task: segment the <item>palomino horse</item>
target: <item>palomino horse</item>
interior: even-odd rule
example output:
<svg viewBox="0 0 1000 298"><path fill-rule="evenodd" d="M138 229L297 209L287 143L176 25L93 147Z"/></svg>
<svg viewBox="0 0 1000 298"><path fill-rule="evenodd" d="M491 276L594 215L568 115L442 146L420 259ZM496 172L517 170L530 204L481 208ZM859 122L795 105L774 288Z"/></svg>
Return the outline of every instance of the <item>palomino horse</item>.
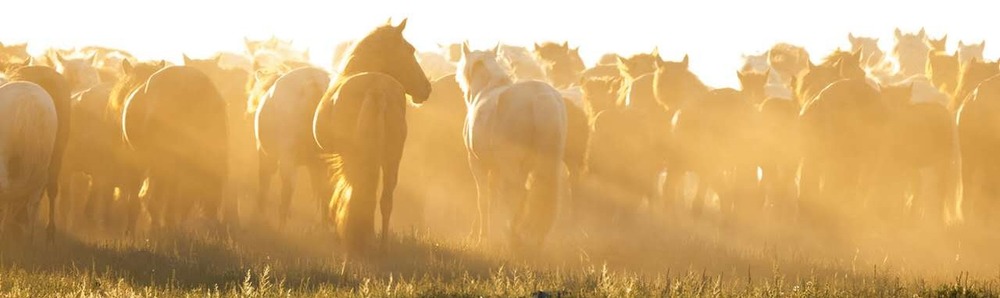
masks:
<svg viewBox="0 0 1000 298"><path fill-rule="evenodd" d="M881 96L889 111L887 131L892 132L884 137L883 157L878 158L879 165L872 180L877 182L872 185L874 196L870 199L882 210L877 210L882 217L894 217L907 208L908 194L913 196L911 214L914 219L926 218L928 223L939 225L943 223L945 206L954 196L958 180L958 151L954 120L945 106L938 102L913 102L915 89L913 83L902 85L886 86L881 89Z"/></svg>
<svg viewBox="0 0 1000 298"><path fill-rule="evenodd" d="M872 166L877 160L877 148L881 147L888 115L886 106L881 100L879 92L862 79L844 79L829 85L813 100L803 107L799 117L801 127L800 132L803 153L800 178L800 206L802 217L818 223L841 222L827 216L856 214L853 209L861 206L860 198L866 178L872 171Z"/></svg>
<svg viewBox="0 0 1000 298"><path fill-rule="evenodd" d="M55 104L45 89L31 82L11 82L0 86L0 235L10 235L19 237L27 233L30 238L41 197L47 186L51 171L50 160L53 154L57 136L58 126Z"/></svg>
<svg viewBox="0 0 1000 298"><path fill-rule="evenodd" d="M48 184L46 191L49 201L49 224L47 230L48 241L54 240L55 226L54 220L55 210L55 201L59 194L59 179L62 166L62 162L68 138L71 120L71 101L69 84L64 77L50 67L40 66L28 66L15 69L8 74L11 81L28 81L43 87L53 101L56 110L58 125L54 149L50 161Z"/></svg>
<svg viewBox="0 0 1000 298"><path fill-rule="evenodd" d="M970 224L975 225L991 224L995 226L996 207L1000 192L994 179L1000 175L1000 163L997 159L996 154L1000 148L1000 130L995 123L1000 111L1000 76L995 75L981 82L962 104L959 110L957 119L962 161L963 197L961 209L966 221Z"/></svg>
<svg viewBox="0 0 1000 298"><path fill-rule="evenodd" d="M250 75L248 71L237 65L225 65L227 57L243 57L232 54L220 53L209 59L192 59L184 55L184 65L193 67L205 73L212 81L226 102L229 132L229 178L227 189L227 196L232 198L225 207L226 217L236 219L239 207L237 203L256 195L259 166L254 129L253 113L247 113L247 92L246 87L249 83Z"/></svg>
<svg viewBox="0 0 1000 298"><path fill-rule="evenodd" d="M296 182L298 167L303 166L308 168L312 183L313 192L318 203L320 222L325 222L323 207L328 205L329 197L327 167L312 137L312 117L330 82L330 75L321 69L308 67L294 70L280 77L262 99L255 115L255 132L260 163L259 179L260 187L257 196L259 212L266 210L265 199L270 189L269 185L272 176L277 172L281 179L281 197L278 210L279 226L284 227L288 216L293 192Z"/></svg>
<svg viewBox="0 0 1000 298"><path fill-rule="evenodd" d="M398 170L407 133L405 116L406 94L410 95L415 103L421 103L429 97L431 85L416 59L414 48L402 35L407 22L405 18L398 26L387 25L379 27L357 42L350 53L338 80L332 83L316 109L313 125L314 139L325 153L332 153L331 167L334 172L335 187L329 210L336 227L336 232L350 253L364 253L374 236L374 211L377 203L381 211L382 246L387 244L394 191L398 181ZM382 185L381 200L377 201L380 180Z"/></svg>
<svg viewBox="0 0 1000 298"><path fill-rule="evenodd" d="M922 27L919 32L915 34L903 34L900 29L896 27L894 34L896 43L891 53L898 59L899 72L903 77L907 77L923 73L926 64L927 54L931 49L928 45L925 31Z"/></svg>
<svg viewBox="0 0 1000 298"><path fill-rule="evenodd" d="M561 45L547 42L540 45L535 43L534 48L534 54L542 63L543 69L549 82L555 87L559 89L563 89L580 84L580 77L582 73L586 68L579 54L579 48L572 48L565 42Z"/></svg>
<svg viewBox="0 0 1000 298"><path fill-rule="evenodd" d="M959 41L958 46L958 54L960 62L963 64L967 63L975 59L983 60L983 54L985 47L985 41L981 41L981 42L977 44L973 43L964 43L963 41Z"/></svg>
<svg viewBox="0 0 1000 298"><path fill-rule="evenodd" d="M971 96L973 92L979 85L983 81L1000 73L1000 62L985 62L974 59L966 64L963 69L958 81L958 86L949 105L950 110L955 111Z"/></svg>
<svg viewBox="0 0 1000 298"><path fill-rule="evenodd" d="M949 55L943 52L930 51L928 54L928 59L925 72L931 83L941 91L947 94L953 94L957 88L960 69L959 57L957 52L953 55Z"/></svg>
<svg viewBox="0 0 1000 298"><path fill-rule="evenodd" d="M169 66L154 73L130 94L122 118L122 129L126 141L140 156L149 172L149 188L155 204L159 204L161 213L154 215L154 220L163 215L168 229L179 229L182 222L196 205L201 206L205 216L214 224L216 229L222 228L218 213L220 205L224 199L224 190L227 177L228 137L226 103L208 76L193 67L185 66Z"/></svg>
<svg viewBox="0 0 1000 298"><path fill-rule="evenodd" d="M560 187L563 156L567 137L566 107L560 93L550 85L535 81L514 83L496 60L498 55L492 51L470 51L465 43L456 78L463 90L469 110L464 131L465 141L471 169L476 179L480 208L480 235L489 229L491 197L495 194L508 208L504 208L511 216L509 224L510 245L515 251L539 249L554 222L558 195Z"/></svg>

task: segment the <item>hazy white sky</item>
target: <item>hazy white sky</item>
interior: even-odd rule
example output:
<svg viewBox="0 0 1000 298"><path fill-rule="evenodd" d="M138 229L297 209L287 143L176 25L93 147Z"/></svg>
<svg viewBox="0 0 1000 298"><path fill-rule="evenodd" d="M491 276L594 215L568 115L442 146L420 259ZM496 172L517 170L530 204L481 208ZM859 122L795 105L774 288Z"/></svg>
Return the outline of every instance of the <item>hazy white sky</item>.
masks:
<svg viewBox="0 0 1000 298"><path fill-rule="evenodd" d="M993 60L1000 56L999 3L986 0L910 1L844 0L829 6L826 1L788 0L724 1L720 0L656 1L617 0L607 1L578 0L573 1L511 0L496 1L414 0L311 1L301 0L264 1L260 0L176 0L162 1L140 0L6 0L4 4L4 25L0 27L0 42L30 42L30 50L37 53L49 46L67 47L95 44L124 48L144 59L164 59L179 62L182 52L194 56L207 56L219 50L242 51L242 37L263 38L273 35L294 41L295 46L310 48L314 62L322 66L330 65L332 45L342 40L360 37L391 16L396 23L404 17L410 18L405 34L418 49L433 50L436 44L469 39L474 47L489 47L498 42L528 46L535 41L567 41L580 47L585 60L591 63L606 51L627 54L649 51L656 45L666 60L679 60L686 52L691 55L691 67L708 84L720 87L737 85L734 71L741 65L740 53L759 53L780 40L803 45L816 56L821 56L839 46L848 47L847 34L882 37L883 50L891 47L893 29L898 26L905 31L916 31L923 25L933 38L949 33L949 50L953 50L959 40L974 41L987 40L986 57Z"/></svg>

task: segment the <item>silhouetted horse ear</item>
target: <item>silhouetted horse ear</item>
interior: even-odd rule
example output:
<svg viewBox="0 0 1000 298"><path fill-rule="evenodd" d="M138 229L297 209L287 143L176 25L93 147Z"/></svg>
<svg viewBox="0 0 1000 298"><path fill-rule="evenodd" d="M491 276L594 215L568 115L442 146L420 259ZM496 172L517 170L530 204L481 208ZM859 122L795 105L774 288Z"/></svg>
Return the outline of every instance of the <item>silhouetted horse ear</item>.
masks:
<svg viewBox="0 0 1000 298"><path fill-rule="evenodd" d="M568 42L569 41L564 41L563 45L562 43L562 48L564 48L568 50L569 49Z"/></svg>
<svg viewBox="0 0 1000 298"><path fill-rule="evenodd" d="M742 82L744 80L744 76L743 72L742 72L738 70L736 72L738 79Z"/></svg>
<svg viewBox="0 0 1000 298"><path fill-rule="evenodd" d="M901 30L897 27L894 32L894 37L895 35L896 39L900 39L903 35Z"/></svg>
<svg viewBox="0 0 1000 298"><path fill-rule="evenodd" d="M495 55L499 56L500 46L501 48L501 43L498 41L494 48L491 49L491 52Z"/></svg>
<svg viewBox="0 0 1000 298"><path fill-rule="evenodd" d="M966 45L964 45L963 41L960 40L958 44L959 47L963 47Z"/></svg>
<svg viewBox="0 0 1000 298"><path fill-rule="evenodd" d="M659 55L658 46L654 46L654 48L651 52L650 55L656 57L658 59L659 59Z"/></svg>
<svg viewBox="0 0 1000 298"><path fill-rule="evenodd" d="M534 50L535 51L537 52L540 51L541 47L536 41L534 44L533 42Z"/></svg>
<svg viewBox="0 0 1000 298"><path fill-rule="evenodd" d="M184 63L184 65L191 65L193 61L185 54L182 54Z"/></svg>
<svg viewBox="0 0 1000 298"><path fill-rule="evenodd" d="M469 49L469 45L467 40L463 42L461 46L462 52L462 57L466 57L470 55L468 54L471 54L471 50Z"/></svg>
<svg viewBox="0 0 1000 298"><path fill-rule="evenodd" d="M920 37L922 39L926 38L926 34L925 29L924 27L921 27L920 31L918 33L918 37Z"/></svg>
<svg viewBox="0 0 1000 298"><path fill-rule="evenodd" d="M980 44L979 46L981 47L985 47L985 40L983 40Z"/></svg>
<svg viewBox="0 0 1000 298"><path fill-rule="evenodd" d="M97 53L92 53L92 54L88 56L85 60L88 65L94 65L96 58Z"/></svg>
<svg viewBox="0 0 1000 298"><path fill-rule="evenodd" d="M134 69L132 64L131 63L128 59L123 59L122 62L122 70L124 74L130 74L132 73Z"/></svg>
<svg viewBox="0 0 1000 298"><path fill-rule="evenodd" d="M160 60L160 61L156 66L157 69L162 69L166 66L165 61L166 60Z"/></svg>
<svg viewBox="0 0 1000 298"><path fill-rule="evenodd" d="M855 43L856 39L854 35L852 34L854 33L849 33L848 38L849 40L852 44Z"/></svg>
<svg viewBox="0 0 1000 298"><path fill-rule="evenodd" d="M400 23L400 24L395 27L398 30L396 31L402 32L405 28L407 24L408 18L404 18Z"/></svg>
<svg viewBox="0 0 1000 298"><path fill-rule="evenodd" d="M685 54L685 55L682 61L681 60L681 65L686 69L688 69L689 63L689 58L688 54Z"/></svg>

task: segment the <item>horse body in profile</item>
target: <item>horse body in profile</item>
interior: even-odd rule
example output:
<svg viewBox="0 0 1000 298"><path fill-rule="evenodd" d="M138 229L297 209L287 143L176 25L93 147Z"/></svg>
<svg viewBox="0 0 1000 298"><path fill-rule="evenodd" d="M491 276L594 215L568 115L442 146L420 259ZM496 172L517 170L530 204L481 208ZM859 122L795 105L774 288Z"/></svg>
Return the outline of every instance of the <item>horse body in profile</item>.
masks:
<svg viewBox="0 0 1000 298"><path fill-rule="evenodd" d="M55 105L51 97L42 87L30 82L11 82L0 86L0 213L0 236L11 235L17 237L27 234L31 238L41 198L50 180L50 159L55 151L58 123Z"/></svg>
<svg viewBox="0 0 1000 298"><path fill-rule="evenodd" d="M415 103L422 103L431 94L431 84L416 59L414 48L402 35L406 25L406 19L397 26L388 25L379 27L354 44L339 78L333 82L318 105L313 120L313 136L323 152L333 154L329 159L333 171L334 191L328 208L342 243L352 255L366 252L374 237L374 214L376 206L381 210L381 230L383 248L387 243L395 189L398 182L398 171L407 134L406 117L406 94L410 95ZM382 189L380 201L378 188L380 180Z"/></svg>
<svg viewBox="0 0 1000 298"><path fill-rule="evenodd" d="M510 245L515 250L540 248L555 220L567 134L566 107L561 94L553 87L545 83L534 81L514 83L497 62L497 53L490 51L470 51L466 44L459 65L459 72L456 76L464 92L469 110L464 131L464 137L469 156L469 162L476 181L480 206L480 235L489 229L491 209L495 198L503 207L501 214L508 214Z"/></svg>
<svg viewBox="0 0 1000 298"><path fill-rule="evenodd" d="M191 66L170 66L157 71L133 90L126 101L121 126L125 140L138 154L143 167L148 170L149 186L152 204L158 205L158 213L153 215L154 225L164 225L167 229L178 230L197 206L216 232L222 232L219 210L225 200L225 187L228 177L228 135L226 103L210 78L204 73Z"/></svg>
<svg viewBox="0 0 1000 298"><path fill-rule="evenodd" d="M289 213L293 190L296 185L297 171L300 166L308 168L315 197L318 203L321 222L327 219L323 210L329 199L329 190L326 164L320 155L320 151L313 140L312 133L312 119L315 109L330 83L329 74L318 68L307 67L294 70L281 76L262 99L255 115L255 132L260 163L259 179L258 208L261 212L268 209L265 204L271 178L277 172L281 182L281 197L278 209L279 226L284 227Z"/></svg>

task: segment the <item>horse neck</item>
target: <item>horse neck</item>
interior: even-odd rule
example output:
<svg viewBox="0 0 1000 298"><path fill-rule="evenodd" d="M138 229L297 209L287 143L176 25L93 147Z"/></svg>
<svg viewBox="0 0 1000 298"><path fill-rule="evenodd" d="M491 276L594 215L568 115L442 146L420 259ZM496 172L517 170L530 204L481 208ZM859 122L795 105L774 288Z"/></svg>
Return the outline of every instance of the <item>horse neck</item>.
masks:
<svg viewBox="0 0 1000 298"><path fill-rule="evenodd" d="M709 88L698 78L692 73L688 73L684 79L685 81L683 86L687 87L682 91L685 99L699 98L703 97L709 93Z"/></svg>

